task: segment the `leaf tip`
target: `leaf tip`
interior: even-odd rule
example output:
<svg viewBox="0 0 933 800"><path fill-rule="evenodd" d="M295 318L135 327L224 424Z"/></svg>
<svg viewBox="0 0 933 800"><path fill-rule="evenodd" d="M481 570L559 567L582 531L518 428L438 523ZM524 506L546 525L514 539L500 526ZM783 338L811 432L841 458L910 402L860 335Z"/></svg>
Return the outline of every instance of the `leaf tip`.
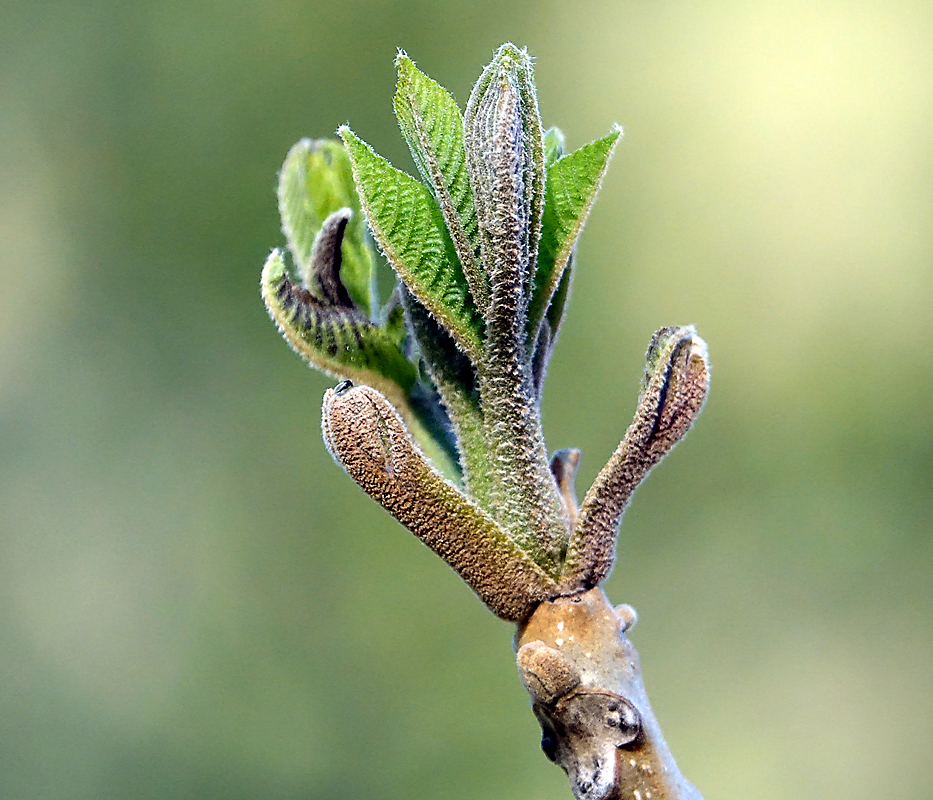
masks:
<svg viewBox="0 0 933 800"><path fill-rule="evenodd" d="M614 154L616 148L624 135L623 128L617 123L613 123L610 132L605 138L608 143L608 152L606 158L606 168L608 168L608 162Z"/></svg>
<svg viewBox="0 0 933 800"><path fill-rule="evenodd" d="M506 42L499 47L495 53L494 60L500 60L513 59L517 61L529 58L528 53L526 48L520 48L512 42Z"/></svg>
<svg viewBox="0 0 933 800"><path fill-rule="evenodd" d="M396 56L395 64L400 77L401 77L403 71L408 72L416 68L414 61L413 61L403 49L399 49Z"/></svg>
<svg viewBox="0 0 933 800"><path fill-rule="evenodd" d="M263 267L261 275L261 283L264 287L268 284L281 278L285 273L285 265L282 256L282 251L278 248L273 248L268 257Z"/></svg>

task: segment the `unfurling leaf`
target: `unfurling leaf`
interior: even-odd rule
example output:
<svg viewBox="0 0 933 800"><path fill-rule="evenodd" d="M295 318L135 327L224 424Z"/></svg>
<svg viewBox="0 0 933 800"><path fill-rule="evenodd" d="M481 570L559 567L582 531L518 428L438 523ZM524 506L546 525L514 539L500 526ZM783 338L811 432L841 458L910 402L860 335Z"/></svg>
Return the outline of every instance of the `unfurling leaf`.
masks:
<svg viewBox="0 0 933 800"><path fill-rule="evenodd" d="M404 308L402 304L402 294L405 290L403 284L397 282L390 296L382 310L381 327L401 343L401 348L407 357L411 359L411 345L409 332L404 317Z"/></svg>
<svg viewBox="0 0 933 800"><path fill-rule="evenodd" d="M343 208L331 214L323 223L313 243L310 260L305 279L305 283L314 294L328 305L336 307L356 308L343 282L341 273L342 263L342 245L347 225L352 213L349 208Z"/></svg>
<svg viewBox="0 0 933 800"><path fill-rule="evenodd" d="M479 227L482 262L489 277L491 292L486 318L486 338L483 362L477 364L486 441L490 450L490 473L496 517L513 539L549 570L559 571L567 535L557 491L549 471L525 329L525 314L535 265L544 198L544 148L530 59L527 53L508 43L500 48L474 88L464 116L464 136L467 164Z"/></svg>
<svg viewBox="0 0 933 800"><path fill-rule="evenodd" d="M345 142L353 167L354 178L373 234L380 248L399 277L450 333L460 348L476 362L482 355L483 321L474 303L440 210L429 190L413 178L394 168L344 125L339 131Z"/></svg>
<svg viewBox="0 0 933 800"><path fill-rule="evenodd" d="M572 281L573 252L571 253L558 286L552 297L545 316L541 321L531 363L536 394L540 402L549 361L557 342L567 301L569 298Z"/></svg>
<svg viewBox="0 0 933 800"><path fill-rule="evenodd" d="M417 343L423 364L442 401L459 445L459 460L467 490L478 503L488 510L490 495L488 445L486 441L475 369L467 356L457 349L454 340L411 293L403 289L401 295L407 321Z"/></svg>
<svg viewBox="0 0 933 800"><path fill-rule="evenodd" d="M473 89L464 118L464 138L467 163L480 233L480 253L491 285L491 304L487 322L498 316L509 316L522 325L536 261L544 202L544 144L530 58L527 53L511 44L501 46Z"/></svg>
<svg viewBox="0 0 933 800"><path fill-rule="evenodd" d="M551 329L549 349L553 350L560 330L567 302L569 298L573 279L573 266L574 258L573 251L571 251L559 283L551 298L542 324L546 321Z"/></svg>
<svg viewBox="0 0 933 800"><path fill-rule="evenodd" d="M559 128L553 127L545 131L544 138L545 168L549 168L557 159L564 155L566 143L565 136Z"/></svg>
<svg viewBox="0 0 933 800"><path fill-rule="evenodd" d="M347 207L352 213L341 243L343 261L341 279L354 303L369 317L375 311L374 274L374 256L366 240L365 223L358 195L354 186L350 161L341 142L334 140L317 140L303 139L292 148L286 158L279 176L278 195L282 226L295 264L303 282L310 287L309 272L314 242L325 220L336 211Z"/></svg>
<svg viewBox="0 0 933 800"><path fill-rule="evenodd" d="M528 341L535 341L537 330L565 273L575 244L594 201L614 149L622 133L619 127L608 135L557 159L548 167L543 225L532 297L528 309Z"/></svg>
<svg viewBox="0 0 933 800"><path fill-rule="evenodd" d="M322 424L324 440L333 457L364 490L452 567L494 613L509 621L522 621L555 587L554 582L520 549L512 542L496 522L441 476L414 445L395 409L380 393L367 386L328 390L324 398Z"/></svg>
<svg viewBox="0 0 933 800"><path fill-rule="evenodd" d="M701 410L708 391L709 375L706 344L692 327L667 327L659 330L652 339L646 358L646 369L635 417L620 444L587 493L582 504L567 555L567 566L561 586L569 590L594 587L609 575L613 563L617 530L623 513L634 491L652 469L686 433Z"/></svg>
<svg viewBox="0 0 933 800"><path fill-rule="evenodd" d="M376 326L356 307L331 304L290 279L280 250L273 250L262 272L262 294L270 315L292 348L315 367L333 376L361 382L377 387L399 405L403 405L416 380L416 370L401 351L398 336Z"/></svg>

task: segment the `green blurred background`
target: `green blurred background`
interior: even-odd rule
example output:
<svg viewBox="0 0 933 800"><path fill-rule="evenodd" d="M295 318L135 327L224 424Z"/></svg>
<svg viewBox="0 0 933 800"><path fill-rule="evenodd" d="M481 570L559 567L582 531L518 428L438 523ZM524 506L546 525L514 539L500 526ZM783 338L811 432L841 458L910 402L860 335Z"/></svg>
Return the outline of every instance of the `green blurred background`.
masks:
<svg viewBox="0 0 933 800"><path fill-rule="evenodd" d="M630 419L648 337L660 325L694 323L711 346L713 394L694 432L639 492L626 517L609 595L640 609L635 636L656 710L681 767L710 800L933 797L933 431L933 6L926 0L795 2L316 2L4 2L0 11L0 790L2 800L430 798L568 800L566 778L538 752L539 733L514 669L509 626L492 617L453 573L360 492L326 455L319 433L319 399L330 381L304 367L280 339L259 301L258 272L270 247L282 244L273 188L285 152L300 136L326 137L345 121L398 166L413 169L390 108L398 46L463 101L496 45L511 39L534 54L544 124L563 127L573 148L622 123L626 132L580 246L573 301L545 394L545 425L550 447L582 446L581 489L596 475Z"/></svg>

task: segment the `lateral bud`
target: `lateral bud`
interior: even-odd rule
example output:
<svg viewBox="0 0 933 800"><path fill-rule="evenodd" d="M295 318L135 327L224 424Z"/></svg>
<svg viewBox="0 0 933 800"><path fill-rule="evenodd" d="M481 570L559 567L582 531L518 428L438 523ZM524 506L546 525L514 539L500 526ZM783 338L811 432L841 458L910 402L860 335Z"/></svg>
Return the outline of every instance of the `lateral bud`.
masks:
<svg viewBox="0 0 933 800"><path fill-rule="evenodd" d="M574 448L562 448L552 455L550 463L550 469L560 494L564 512L571 529L576 522L578 511L578 503L575 488L575 479L581 456L581 450Z"/></svg>
<svg viewBox="0 0 933 800"><path fill-rule="evenodd" d="M570 660L563 655L560 651L546 645L540 641L532 641L523 645L517 652L517 662L523 683L535 702L547 705L553 703L580 684L580 675Z"/></svg>

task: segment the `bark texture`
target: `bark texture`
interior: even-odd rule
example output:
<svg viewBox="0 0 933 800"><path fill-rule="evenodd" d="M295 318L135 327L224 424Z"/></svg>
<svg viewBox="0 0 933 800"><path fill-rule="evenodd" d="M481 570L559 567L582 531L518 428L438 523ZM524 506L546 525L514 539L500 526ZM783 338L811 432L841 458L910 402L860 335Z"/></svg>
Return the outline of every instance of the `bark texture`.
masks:
<svg viewBox="0 0 933 800"><path fill-rule="evenodd" d="M543 602L518 629L515 640L519 673L532 701L533 710L542 728L542 748L547 756L566 771L576 800L702 800L701 795L681 774L665 742L643 686L638 655L625 633L633 622L633 612L627 605L614 610L601 589L595 588L584 593Z"/></svg>

